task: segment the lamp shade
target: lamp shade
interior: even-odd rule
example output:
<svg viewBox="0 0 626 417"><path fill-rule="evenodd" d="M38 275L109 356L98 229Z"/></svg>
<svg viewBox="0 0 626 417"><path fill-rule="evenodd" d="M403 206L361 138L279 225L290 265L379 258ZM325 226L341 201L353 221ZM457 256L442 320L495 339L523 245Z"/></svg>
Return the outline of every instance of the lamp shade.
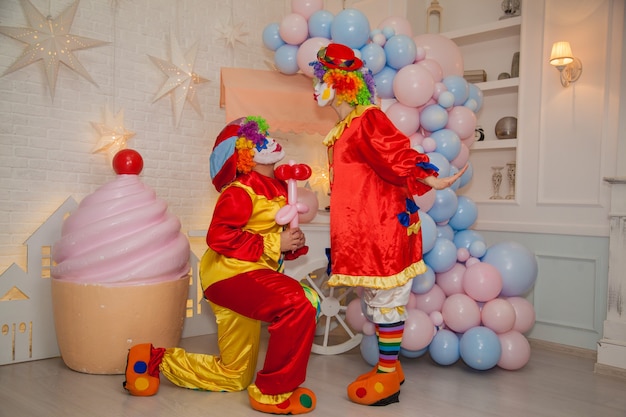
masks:
<svg viewBox="0 0 626 417"><path fill-rule="evenodd" d="M564 41L560 41L553 44L550 58L550 64L557 67L566 65L570 63L574 60L572 51L569 42Z"/></svg>

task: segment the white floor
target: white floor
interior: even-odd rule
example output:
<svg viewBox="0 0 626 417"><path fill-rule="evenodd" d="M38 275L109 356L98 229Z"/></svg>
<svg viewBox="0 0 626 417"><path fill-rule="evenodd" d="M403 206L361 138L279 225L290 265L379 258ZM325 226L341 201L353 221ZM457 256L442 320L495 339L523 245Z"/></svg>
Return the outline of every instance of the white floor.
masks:
<svg viewBox="0 0 626 417"><path fill-rule="evenodd" d="M626 379L595 374L593 358L570 355L539 347L533 347L531 361L519 371L507 371L497 368L482 372L473 370L460 362L448 367L438 366L426 356L415 359L401 359L407 377L401 392L400 403L382 407L366 407L351 403L346 397L345 388L356 376L370 368L363 360L357 348L347 353L334 356L311 355L306 385L317 393L318 407L308 415L324 417L396 417L453 417L542 417L626 417ZM78 373L67 368L60 358L0 366L0 417L130 417L139 416L224 417L264 416L249 407L246 393L214 393L193 391L176 387L162 378L161 388L157 396L144 398L129 396L122 388L123 375L91 375ZM191 351L213 353L215 349L215 334L182 340L181 345Z"/></svg>

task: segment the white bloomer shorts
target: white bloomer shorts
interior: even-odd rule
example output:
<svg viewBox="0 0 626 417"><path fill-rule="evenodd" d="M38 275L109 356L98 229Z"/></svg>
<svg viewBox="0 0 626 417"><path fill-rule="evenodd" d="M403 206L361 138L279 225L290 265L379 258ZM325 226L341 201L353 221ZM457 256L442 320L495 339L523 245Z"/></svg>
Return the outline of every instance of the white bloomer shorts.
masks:
<svg viewBox="0 0 626 417"><path fill-rule="evenodd" d="M412 286L412 280L409 280L407 283L400 287L385 290L368 288L364 288L363 296L363 300L366 310L364 312L369 319L375 323L382 324L390 324L405 321L407 317L406 306L409 302L409 298Z"/></svg>

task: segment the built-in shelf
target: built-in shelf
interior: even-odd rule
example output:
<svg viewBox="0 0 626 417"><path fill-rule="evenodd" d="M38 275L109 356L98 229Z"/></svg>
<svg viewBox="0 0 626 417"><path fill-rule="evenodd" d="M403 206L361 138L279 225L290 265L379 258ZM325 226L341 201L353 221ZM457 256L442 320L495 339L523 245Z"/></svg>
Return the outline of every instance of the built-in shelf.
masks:
<svg viewBox="0 0 626 417"><path fill-rule="evenodd" d="M473 143L470 150L478 150L501 149L515 149L517 146L518 139L506 139L492 140L478 141Z"/></svg>
<svg viewBox="0 0 626 417"><path fill-rule="evenodd" d="M510 78L498 80L476 83L475 84L483 93L485 95L496 94L509 93L515 93L518 91L519 83L519 76L514 78Z"/></svg>
<svg viewBox="0 0 626 417"><path fill-rule="evenodd" d="M462 46L466 44L488 41L492 39L520 35L521 21L521 16L514 17L467 28L460 29L443 33L442 35L454 41L457 45Z"/></svg>

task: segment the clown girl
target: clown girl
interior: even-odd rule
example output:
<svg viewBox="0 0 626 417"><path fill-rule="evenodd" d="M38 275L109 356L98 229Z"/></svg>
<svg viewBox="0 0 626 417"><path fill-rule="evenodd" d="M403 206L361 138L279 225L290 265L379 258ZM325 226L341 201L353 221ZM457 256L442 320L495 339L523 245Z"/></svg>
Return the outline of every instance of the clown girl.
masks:
<svg viewBox="0 0 626 417"><path fill-rule="evenodd" d="M427 156L411 148L409 138L398 130L377 105L373 75L348 46L332 43L318 51L317 61L313 62L315 98L319 106L330 106L336 111L339 121L326 137L324 143L328 148L328 156L331 190L330 213L331 269L330 286L344 286L363 287L364 312L376 325L379 348L379 361L372 370L358 377L347 388L349 400L364 405L387 405L399 401L400 385L405 379L398 359L411 287L412 279L427 270L422 258L421 227L418 210L411 196L423 194L432 188L441 189L448 187L464 173L467 166L451 177L439 178L436 167L430 163Z"/></svg>
<svg viewBox="0 0 626 417"><path fill-rule="evenodd" d="M210 159L210 172L214 186L220 193L206 239L208 248L201 260L200 275L204 294L216 316L219 356L189 353L180 348L155 348L150 344L135 345L129 353L124 386L131 394L142 396L156 394L159 383L159 373L178 386L205 391L239 391L247 389L251 407L259 411L275 414L302 414L315 409L316 397L312 391L299 385L304 382L315 331L317 294L281 272L286 252L293 258L307 250L304 234L299 228L285 229L276 223L275 215L287 202L287 184L274 176L274 165L285 156L280 144L267 136L268 126L263 118L249 117L236 120L227 125L217 137ZM267 322L270 335L264 364L253 383L260 343L261 322Z"/></svg>

